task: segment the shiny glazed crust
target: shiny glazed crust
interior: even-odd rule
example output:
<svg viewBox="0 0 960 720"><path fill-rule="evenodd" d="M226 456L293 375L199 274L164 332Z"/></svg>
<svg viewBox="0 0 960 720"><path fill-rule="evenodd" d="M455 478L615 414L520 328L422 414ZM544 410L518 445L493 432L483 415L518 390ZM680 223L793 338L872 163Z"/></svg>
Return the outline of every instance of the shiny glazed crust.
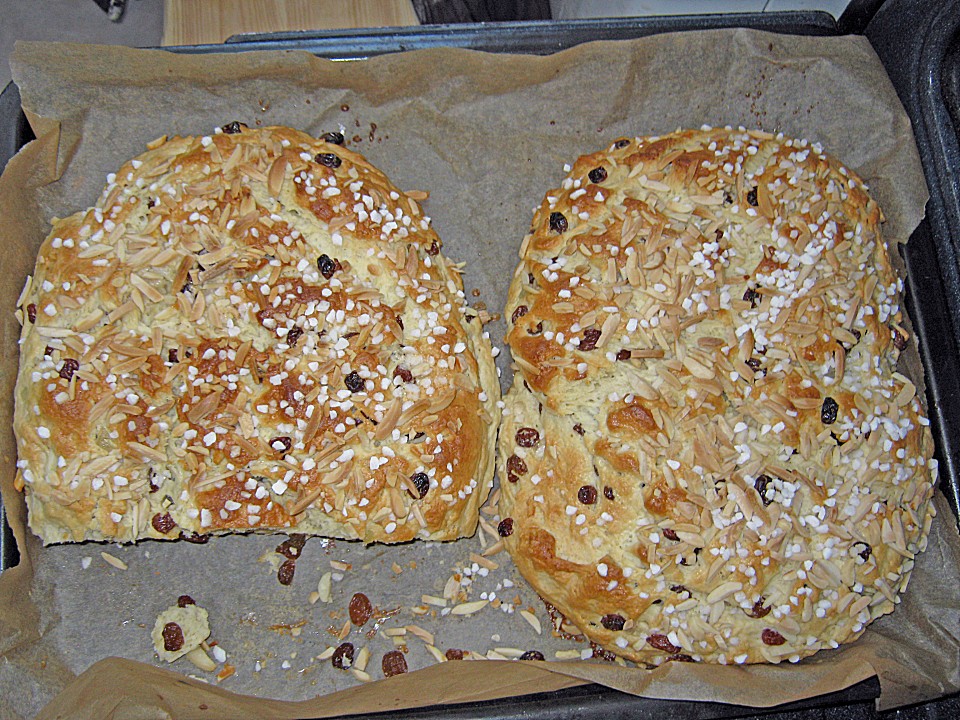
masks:
<svg viewBox="0 0 960 720"><path fill-rule="evenodd" d="M899 302L901 287L880 234L881 212L860 180L814 144L756 132L706 129L625 140L576 161L560 188L548 192L523 243L506 310L517 376L507 399L499 445L501 533L522 575L590 639L622 657L653 664L676 660L742 663L791 661L856 638L873 619L892 611L925 544L934 509L930 500L937 477L932 438L913 383L896 369L908 339Z"/></svg>
<svg viewBox="0 0 960 720"><path fill-rule="evenodd" d="M161 138L110 177L95 207L55 222L19 303L23 326L15 418L20 482L25 489L32 530L47 543L93 540L127 541L240 531L296 532L391 544L417 538L448 541L475 532L479 506L490 490L500 391L488 339L464 299L458 268L440 254L441 243L418 204L424 194L401 192L363 157L334 143L279 126L254 130L234 124L211 136Z"/></svg>

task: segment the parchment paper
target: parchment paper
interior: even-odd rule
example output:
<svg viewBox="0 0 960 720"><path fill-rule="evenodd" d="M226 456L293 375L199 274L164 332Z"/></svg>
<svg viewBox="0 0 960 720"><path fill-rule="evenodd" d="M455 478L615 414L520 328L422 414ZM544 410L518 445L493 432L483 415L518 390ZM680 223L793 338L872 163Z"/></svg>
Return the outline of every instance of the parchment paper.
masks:
<svg viewBox="0 0 960 720"><path fill-rule="evenodd" d="M225 122L290 125L317 134L342 127L350 146L365 154L402 188L431 191L426 205L450 257L464 261L471 300L499 313L532 209L563 178L562 164L622 136L665 132L681 126L740 124L817 140L866 179L885 212L891 245L906 239L922 217L926 189L909 122L881 65L865 38L793 38L741 29L661 35L636 41L592 43L548 57L500 56L461 50L427 50L353 62L330 62L299 52L181 56L164 52L59 44L20 43L10 63L38 139L15 156L0 180L0 222L4 271L0 277L0 417L9 422L17 360L14 304L52 217L91 205L109 173L159 135L208 133ZM0 433L0 490L24 560L0 578L0 716L32 716L48 702L42 717L278 717L323 716L516 695L591 681L646 696L768 706L838 690L876 674L880 679L882 708L920 701L960 689L960 542L953 517L941 496L927 552L918 560L910 587L896 613L876 622L859 642L794 665L727 667L674 663L653 672L597 660L562 662L448 662L437 666L420 638L404 636L411 673L366 685L315 657L338 641L350 595L362 590L379 609L399 611L382 622L381 630L415 624L434 634L435 647L470 650L479 655L536 649L552 660L558 651L591 653L583 643L551 636L548 613L502 552L492 558L499 567L485 572L470 559L483 548L480 537L449 544L364 547L344 542L308 541L291 587L276 582L277 536L216 537L206 545L148 542L122 547L88 544L43 548L25 528L23 502L12 487L16 448L9 428ZM212 635L237 671L223 682L180 661L167 670L153 655L149 634L158 613L186 592L210 612ZM423 594L441 595L450 576L459 571L466 600L495 599L474 615L414 614ZM372 651L367 672L381 679L380 657L395 644L380 632L370 638L355 628L347 639ZM331 561L350 564L333 584L332 603L307 601ZM544 629L540 635L518 614L523 608L535 614ZM487 325L496 345L502 345L504 326L499 320ZM105 550L129 566L122 572L100 558ZM497 358L509 386L509 352Z"/></svg>

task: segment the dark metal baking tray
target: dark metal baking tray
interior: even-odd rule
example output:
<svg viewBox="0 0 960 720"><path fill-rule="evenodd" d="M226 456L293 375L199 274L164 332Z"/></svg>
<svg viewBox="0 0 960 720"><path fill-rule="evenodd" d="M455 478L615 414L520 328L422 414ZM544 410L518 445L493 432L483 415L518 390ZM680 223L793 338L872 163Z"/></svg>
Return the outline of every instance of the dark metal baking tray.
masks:
<svg viewBox="0 0 960 720"><path fill-rule="evenodd" d="M205 45L168 49L188 53L286 49L304 50L332 59L355 59L399 51L444 46L488 51L547 54L591 40L636 38L664 32L729 27L746 27L782 33L824 36L853 32L866 35L880 56L913 122L918 145L931 193L925 218L903 251L907 269L906 303L915 325L926 373L927 397L941 465L942 487L956 516L960 499L960 215L960 0L888 0L883 3L854 1L839 21L823 12L751 13L554 22L535 21L236 36L223 45ZM841 692L767 710L720 704L643 699L594 685L491 702L466 704L364 716L370 720L387 717L420 720L439 717L458 718L565 720L569 718L729 718L779 720L819 720L826 717L859 720L879 717L872 704L880 689L875 677ZM18 89L11 83L0 95L0 169L33 136L21 110ZM907 720L936 720L960 717L960 699L956 696L900 710L889 716ZM16 547L0 508L0 571L17 563Z"/></svg>

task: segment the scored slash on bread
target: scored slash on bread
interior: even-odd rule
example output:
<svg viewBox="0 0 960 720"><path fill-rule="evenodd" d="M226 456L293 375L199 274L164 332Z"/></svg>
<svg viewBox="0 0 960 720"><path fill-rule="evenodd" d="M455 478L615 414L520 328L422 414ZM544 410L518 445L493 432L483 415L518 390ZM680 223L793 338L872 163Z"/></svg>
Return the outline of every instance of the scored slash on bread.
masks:
<svg viewBox="0 0 960 720"><path fill-rule="evenodd" d="M417 201L423 193L404 194L360 155L343 147L338 132L317 139L281 126L253 130L233 122L211 136L161 138L111 176L95 206L55 223L18 303L23 328L14 425L18 446L18 484L25 489L31 527L45 542L193 538L221 532L290 531L374 542L400 542L416 538L451 540L475 532L479 508L491 487L500 390L488 338L476 313L466 306L459 269L440 253L441 243Z"/></svg>
<svg viewBox="0 0 960 720"><path fill-rule="evenodd" d="M814 144L754 131L703 128L656 137L625 139L576 161L560 188L548 192L524 238L505 313L516 374L506 401L499 445L501 535L522 575L591 640L628 659L654 664L675 660L739 663L792 661L858 637L872 620L893 610L926 539L935 510L930 500L937 477L931 434L913 382L896 370L908 337L900 304L901 282L893 270L880 230L882 215L862 181Z"/></svg>

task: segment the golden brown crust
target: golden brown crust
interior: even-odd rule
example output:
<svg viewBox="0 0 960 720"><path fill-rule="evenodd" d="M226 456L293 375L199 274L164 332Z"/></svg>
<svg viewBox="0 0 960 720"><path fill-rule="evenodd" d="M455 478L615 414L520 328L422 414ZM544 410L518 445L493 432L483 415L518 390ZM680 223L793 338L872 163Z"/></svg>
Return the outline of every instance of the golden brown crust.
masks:
<svg viewBox="0 0 960 720"><path fill-rule="evenodd" d="M415 199L397 190L380 171L346 148L285 128L274 127L195 137L162 138L111 176L95 207L57 222L40 250L35 274L21 297L23 331L15 417L21 482L26 486L31 528L47 543L89 539L124 541L232 531L289 531L381 542L452 539L475 532L478 508L491 487L499 387L488 340L475 314L466 307L458 269L441 255L439 239Z"/></svg>
<svg viewBox="0 0 960 720"><path fill-rule="evenodd" d="M895 370L906 339L899 300L902 284L893 271L880 232L881 213L861 181L815 145L743 130L706 129L623 141L577 161L559 189L549 191L523 244L506 311L517 376L507 400L500 440L501 516L514 520L506 544L523 576L592 640L625 657L655 665L670 659L734 663L791 661L857 637L871 620L892 610L929 531L936 474L932 439L913 383Z"/></svg>

